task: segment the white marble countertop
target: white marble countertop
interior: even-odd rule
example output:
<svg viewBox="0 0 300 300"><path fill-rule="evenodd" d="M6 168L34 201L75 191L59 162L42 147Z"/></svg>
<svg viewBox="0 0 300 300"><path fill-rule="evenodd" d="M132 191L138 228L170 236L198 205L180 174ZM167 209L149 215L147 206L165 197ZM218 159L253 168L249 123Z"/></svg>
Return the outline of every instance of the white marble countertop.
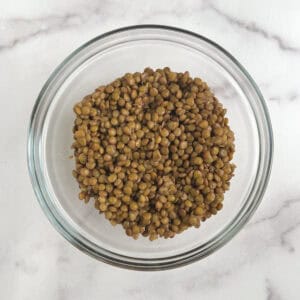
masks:
<svg viewBox="0 0 300 300"><path fill-rule="evenodd" d="M0 1L0 101L1 107L0 172L0 299L73 299L192 299L295 300L300 298L300 153L300 2L295 0L278 1L213 1L173 0L157 1L85 0L63 1L35 0L21 1ZM236 237L223 248L204 260L176 270L150 273L129 271L115 268L99 262L83 254L72 246L58 234L45 217L36 200L28 177L26 161L26 143L28 122L32 107L43 84L55 67L72 51L84 42L106 31L123 26L147 23L171 25L195 31L219 43L233 54L248 70L260 87L267 101L274 129L275 147L272 176L264 200L252 219Z"/></svg>

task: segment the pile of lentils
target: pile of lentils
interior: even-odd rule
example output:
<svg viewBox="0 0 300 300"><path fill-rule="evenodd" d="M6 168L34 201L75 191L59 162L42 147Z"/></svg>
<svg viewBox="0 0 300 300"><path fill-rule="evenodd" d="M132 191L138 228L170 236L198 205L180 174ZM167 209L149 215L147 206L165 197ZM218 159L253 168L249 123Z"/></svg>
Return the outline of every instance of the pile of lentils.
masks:
<svg viewBox="0 0 300 300"><path fill-rule="evenodd" d="M231 162L234 151L234 135L229 126L225 110L206 84L199 78L191 78L188 72L176 73L167 68L154 70L147 68L143 72L129 73L105 86L101 86L74 106L76 117L73 130L74 138L73 147L76 161L76 169L72 172L80 187L79 199L88 202L91 197L95 200L95 208L105 215L112 225L121 224L128 235L136 239L140 234L154 240L160 237L171 238L190 227L199 227L200 223L223 208L224 192L229 189L229 182L233 175L235 166Z"/></svg>

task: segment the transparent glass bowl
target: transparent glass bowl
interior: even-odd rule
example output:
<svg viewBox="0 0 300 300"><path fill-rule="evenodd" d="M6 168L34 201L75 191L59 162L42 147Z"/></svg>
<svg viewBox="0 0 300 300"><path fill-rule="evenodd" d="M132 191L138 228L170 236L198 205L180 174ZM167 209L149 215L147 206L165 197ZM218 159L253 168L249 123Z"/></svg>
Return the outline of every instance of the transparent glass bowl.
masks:
<svg viewBox="0 0 300 300"><path fill-rule="evenodd" d="M272 158L272 131L267 109L263 98L258 88L246 70L225 50L213 42L197 34L176 28L150 25L144 25L118 29L95 38L79 48L63 61L50 77L42 89L34 107L31 119L28 144L28 164L34 190L42 208L52 224L65 238L82 251L102 261L125 268L148 270L158 270L172 268L187 264L205 257L224 245L243 227L260 203L269 177ZM73 122L75 117L72 109L73 105L100 85L106 84L127 72L141 71L148 66L155 68L168 66L173 70L179 72L188 70L192 76L198 76L205 80L227 109L231 128L235 133L236 152L233 161L237 166L230 190L225 194L224 207L218 214L209 219L198 229L190 229L172 239L159 239L152 242L142 237L136 240L126 236L120 225L113 227L93 206L93 200L88 205L78 200L79 187L71 174L75 162L69 158L71 152Z"/></svg>

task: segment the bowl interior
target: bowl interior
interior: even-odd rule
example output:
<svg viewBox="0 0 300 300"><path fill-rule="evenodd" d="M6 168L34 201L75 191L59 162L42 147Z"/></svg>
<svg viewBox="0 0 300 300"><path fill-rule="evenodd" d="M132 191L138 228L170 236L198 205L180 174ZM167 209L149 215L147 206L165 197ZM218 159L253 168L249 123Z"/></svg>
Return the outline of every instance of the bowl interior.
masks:
<svg viewBox="0 0 300 300"><path fill-rule="evenodd" d="M69 67L71 71L65 73L65 78L61 80L52 96L45 119L41 137L40 150L42 165L42 171L45 177L45 186L50 196L53 206L65 220L68 226L95 245L120 255L146 259L156 259L173 256L199 247L203 247L222 232L238 215L246 202L256 177L259 163L260 147L256 119L249 101L247 93L240 84L240 80L222 65L216 57L213 49L205 50L166 38L149 37L144 39L138 39L132 38L115 43L99 41L99 50L94 48L84 54L77 64ZM207 82L219 100L227 109L227 115L235 135L236 152L233 161L237 166L230 190L225 194L224 207L219 213L203 223L199 229L190 229L172 239L161 239L151 242L146 238L141 237L136 241L126 235L120 225L112 227L106 219L95 210L92 199L88 204L78 200L79 188L71 173L74 167L74 160L68 157L73 154L70 147L72 143L72 130L74 118L73 105L100 85L106 84L128 72L142 71L147 66L154 68L168 66L173 70L177 72L188 70L192 76L200 77Z"/></svg>

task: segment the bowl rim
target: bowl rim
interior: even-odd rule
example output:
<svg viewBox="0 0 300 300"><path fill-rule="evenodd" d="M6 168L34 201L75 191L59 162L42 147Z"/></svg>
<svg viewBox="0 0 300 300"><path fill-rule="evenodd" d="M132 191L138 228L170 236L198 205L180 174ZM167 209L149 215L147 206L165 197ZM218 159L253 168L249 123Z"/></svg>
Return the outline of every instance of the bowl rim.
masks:
<svg viewBox="0 0 300 300"><path fill-rule="evenodd" d="M269 113L264 99L256 83L242 65L225 49L213 41L201 35L191 31L175 27L155 24L145 24L143 25L138 25L123 27L110 31L95 37L82 45L65 58L51 74L43 86L33 107L28 130L27 153L27 163L31 182L37 199L42 209L49 220L57 231L74 246L85 253L99 260L112 265L124 268L136 270L164 270L186 265L204 258L211 254L223 246L233 238L243 227L248 222L260 203L265 192L270 176L273 157L273 133ZM247 209L242 216L236 217L221 233L224 235L218 234L221 237L214 243L210 239L211 245L203 251L197 251L197 247L186 252L170 257L155 259L149 259L137 258L121 255L99 247L95 247L92 243L72 229L66 227L57 217L53 212L43 192L43 186L41 182L41 175L35 162L35 139L40 137L36 133L36 124L38 111L45 93L51 85L52 82L64 67L68 63L78 54L84 49L92 44L110 36L128 31L140 30L142 29L154 29L173 32L187 35L200 40L217 49L229 59L243 74L253 88L261 105L262 115L265 119L263 123L266 127L267 141L264 176L257 182L257 177L253 186L259 186L255 196Z"/></svg>

